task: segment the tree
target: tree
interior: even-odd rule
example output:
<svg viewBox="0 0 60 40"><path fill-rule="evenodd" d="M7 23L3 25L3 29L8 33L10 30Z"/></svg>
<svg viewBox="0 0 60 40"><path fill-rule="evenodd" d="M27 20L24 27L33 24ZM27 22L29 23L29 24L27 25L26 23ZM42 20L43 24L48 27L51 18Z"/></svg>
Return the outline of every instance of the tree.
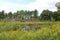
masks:
<svg viewBox="0 0 60 40"><path fill-rule="evenodd" d="M40 19L43 20L51 20L53 14L52 11L47 10L43 10L40 16Z"/></svg>
<svg viewBox="0 0 60 40"><path fill-rule="evenodd" d="M55 21L60 21L60 11L55 11L53 17Z"/></svg>
<svg viewBox="0 0 60 40"><path fill-rule="evenodd" d="M8 14L8 18L12 19L12 12L9 12Z"/></svg>
<svg viewBox="0 0 60 40"><path fill-rule="evenodd" d="M0 11L0 19L4 19L5 14L4 16L4 11L3 9L1 13Z"/></svg>
<svg viewBox="0 0 60 40"><path fill-rule="evenodd" d="M34 12L34 18L37 18L38 16L38 11L36 9L32 12Z"/></svg>

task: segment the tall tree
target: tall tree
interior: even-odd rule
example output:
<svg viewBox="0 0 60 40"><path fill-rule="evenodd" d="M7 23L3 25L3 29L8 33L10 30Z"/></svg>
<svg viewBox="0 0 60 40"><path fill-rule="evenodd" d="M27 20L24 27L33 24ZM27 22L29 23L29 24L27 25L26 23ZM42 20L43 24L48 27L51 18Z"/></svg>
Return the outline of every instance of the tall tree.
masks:
<svg viewBox="0 0 60 40"><path fill-rule="evenodd" d="M10 18L11 20L12 16L12 12L9 12L8 14L8 18Z"/></svg>
<svg viewBox="0 0 60 40"><path fill-rule="evenodd" d="M35 8L34 13L34 18L37 18L38 16L38 12Z"/></svg>
<svg viewBox="0 0 60 40"><path fill-rule="evenodd" d="M4 17L4 11L3 9L1 13L0 11L0 19L3 19Z"/></svg>
<svg viewBox="0 0 60 40"><path fill-rule="evenodd" d="M55 11L53 17L55 21L60 21L60 11Z"/></svg>
<svg viewBox="0 0 60 40"><path fill-rule="evenodd" d="M43 10L40 16L40 19L43 20L51 20L53 13L52 15L52 11L47 10Z"/></svg>

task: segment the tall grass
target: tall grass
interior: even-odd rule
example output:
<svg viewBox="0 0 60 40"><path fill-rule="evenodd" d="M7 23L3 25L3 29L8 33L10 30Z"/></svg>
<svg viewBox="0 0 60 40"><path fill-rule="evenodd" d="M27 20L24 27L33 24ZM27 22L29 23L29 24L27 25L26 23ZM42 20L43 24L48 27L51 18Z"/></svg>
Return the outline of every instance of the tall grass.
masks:
<svg viewBox="0 0 60 40"><path fill-rule="evenodd" d="M5 22L0 22L0 40L60 40L60 23L58 22L51 23L53 24L49 27L44 27L41 29L35 31L35 32L30 31L28 32L23 30L19 30L23 28L23 25L22 27L21 22L7 22L3 23ZM43 22L39 23L37 21L37 24L41 24ZM28 23L25 24L28 25L29 21ZM16 27L17 29L18 30L15 29ZM22 24L24 24L23 22ZM44 22L43 24L45 24ZM34 22L34 24L35 24L35 23Z"/></svg>

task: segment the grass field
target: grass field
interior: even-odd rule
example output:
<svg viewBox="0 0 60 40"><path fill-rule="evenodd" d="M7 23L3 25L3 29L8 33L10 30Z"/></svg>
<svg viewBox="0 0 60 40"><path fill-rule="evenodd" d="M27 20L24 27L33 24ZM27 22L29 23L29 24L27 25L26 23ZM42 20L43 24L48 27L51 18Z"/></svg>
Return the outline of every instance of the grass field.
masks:
<svg viewBox="0 0 60 40"><path fill-rule="evenodd" d="M60 40L60 22L20 22L20 21L17 21L17 22L12 22L11 20L10 22L2 22L2 21L0 22L0 40ZM36 30L34 32L31 30L30 31L25 31L25 30L23 30L24 27L27 26L27 25L32 24L33 26L32 27L34 26L34 23L35 25L39 25L40 26L40 25L46 25L46 26L44 26L43 28ZM42 27L42 26L41 27Z"/></svg>

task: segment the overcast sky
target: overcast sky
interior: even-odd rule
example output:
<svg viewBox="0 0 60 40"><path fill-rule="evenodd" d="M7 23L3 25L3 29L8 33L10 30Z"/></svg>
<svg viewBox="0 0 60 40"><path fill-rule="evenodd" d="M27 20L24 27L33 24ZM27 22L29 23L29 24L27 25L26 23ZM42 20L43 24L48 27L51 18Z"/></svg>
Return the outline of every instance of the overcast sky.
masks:
<svg viewBox="0 0 60 40"><path fill-rule="evenodd" d="M60 0L0 0L0 11L3 10L5 10L5 12L9 12L10 11L14 12L18 10L32 10L36 9L40 12L45 9L50 9L48 10L55 11L56 9L55 4L60 1Z"/></svg>

